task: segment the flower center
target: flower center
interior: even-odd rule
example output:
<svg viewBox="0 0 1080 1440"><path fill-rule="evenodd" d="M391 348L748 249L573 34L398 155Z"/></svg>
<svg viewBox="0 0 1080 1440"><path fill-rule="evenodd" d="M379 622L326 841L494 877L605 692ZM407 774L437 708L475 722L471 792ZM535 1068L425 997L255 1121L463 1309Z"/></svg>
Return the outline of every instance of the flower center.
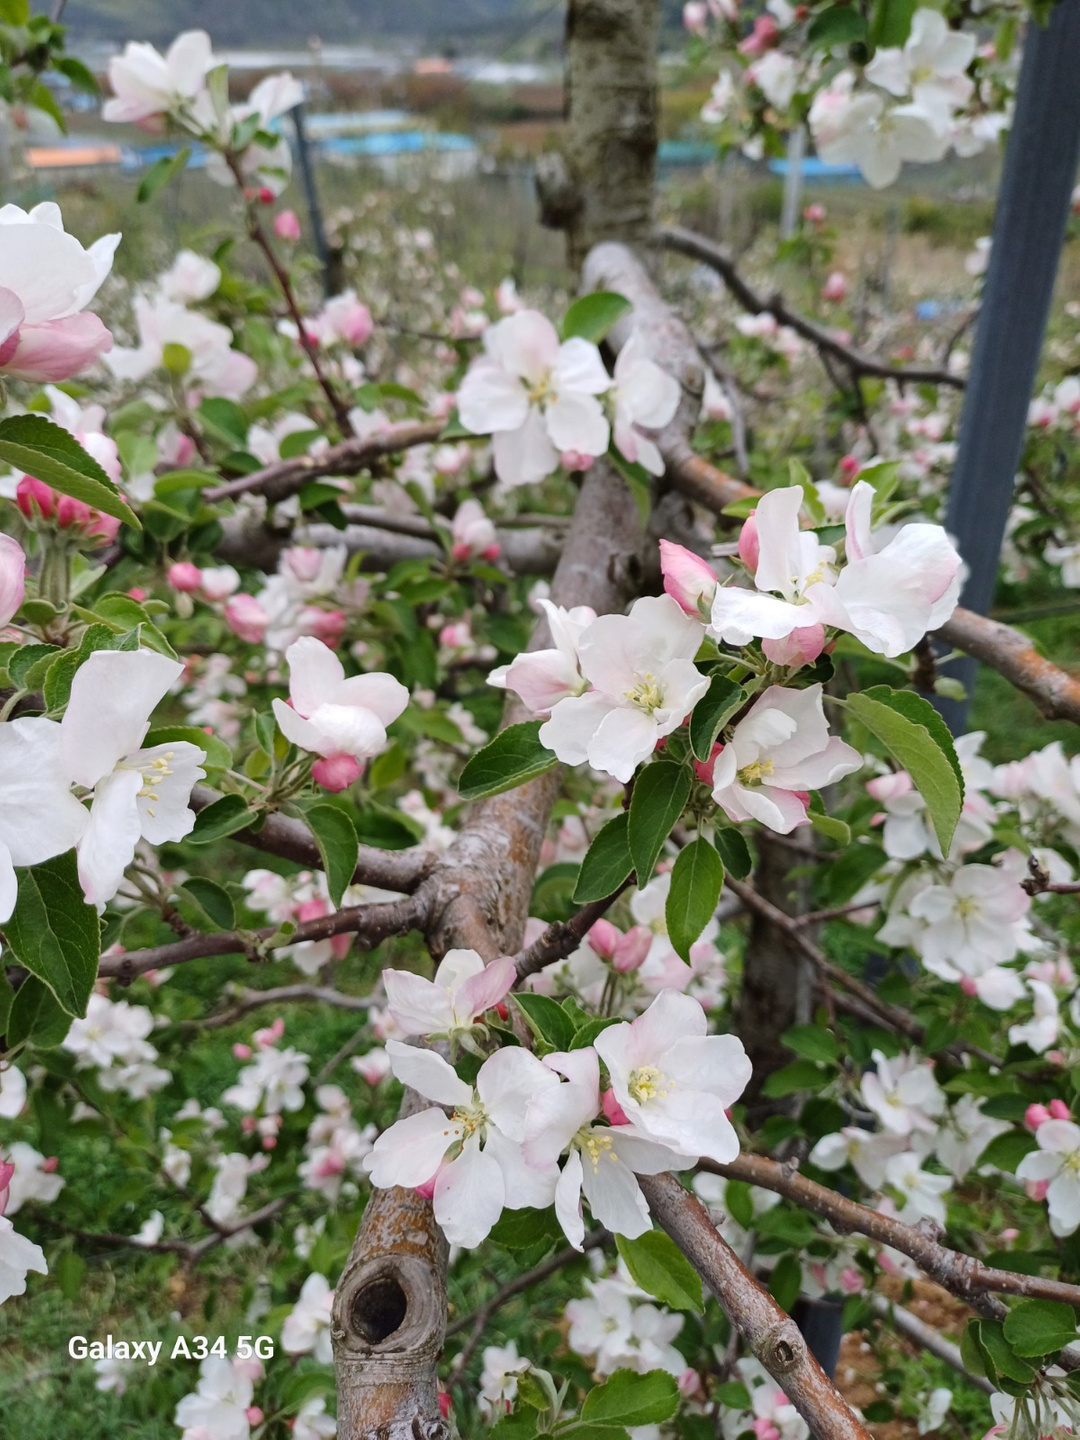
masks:
<svg viewBox="0 0 1080 1440"><path fill-rule="evenodd" d="M765 777L770 776L774 773L774 762L767 759L755 761L741 769L737 775L738 782L744 786L759 786Z"/></svg>
<svg viewBox="0 0 1080 1440"><path fill-rule="evenodd" d="M527 391L530 403L536 405L542 405L555 398L554 390L551 381L551 376L548 372Z"/></svg>
<svg viewBox="0 0 1080 1440"><path fill-rule="evenodd" d="M659 683L652 673L636 676L636 683L624 693L625 698L635 707L647 714L651 714L662 706L663 698Z"/></svg>
<svg viewBox="0 0 1080 1440"><path fill-rule="evenodd" d="M961 896L956 899L955 906L956 912L959 918L966 919L976 913L978 909L977 902L971 897Z"/></svg>
<svg viewBox="0 0 1080 1440"><path fill-rule="evenodd" d="M158 802L160 797L155 787L174 773L168 763L174 758L174 752L168 751L153 759L146 767L139 767L143 783L138 793L138 797ZM147 812L151 818L155 817L155 811L147 806Z"/></svg>
<svg viewBox="0 0 1080 1440"><path fill-rule="evenodd" d="M673 1082L669 1082L666 1076L654 1065L645 1065L635 1068L630 1074L628 1088L630 1096L639 1103L643 1104L655 1099L666 1098L673 1087Z"/></svg>
<svg viewBox="0 0 1080 1440"><path fill-rule="evenodd" d="M477 1102L472 1105L457 1109L453 1112L452 1119L463 1127L463 1140L468 1139L487 1124L487 1116L483 1105Z"/></svg>
<svg viewBox="0 0 1080 1440"><path fill-rule="evenodd" d="M581 1128L574 1138L574 1142L582 1153L587 1156L594 1170L598 1170L601 1157L605 1155L614 1160L613 1140L599 1130L585 1126Z"/></svg>

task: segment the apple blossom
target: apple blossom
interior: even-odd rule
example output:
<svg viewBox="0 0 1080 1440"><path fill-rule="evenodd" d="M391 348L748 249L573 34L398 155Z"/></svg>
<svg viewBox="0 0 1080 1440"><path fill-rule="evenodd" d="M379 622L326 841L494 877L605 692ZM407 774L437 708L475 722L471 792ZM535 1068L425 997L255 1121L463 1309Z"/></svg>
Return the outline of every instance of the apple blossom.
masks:
<svg viewBox="0 0 1080 1440"><path fill-rule="evenodd" d="M738 1099L750 1079L751 1067L741 1041L733 1035L707 1036L707 1018L698 1001L666 989L637 1020L608 1027L596 1038L595 1049L608 1068L615 1097L628 1119L644 1135L687 1156L703 1156L725 1164L738 1155L738 1138L725 1112Z"/></svg>
<svg viewBox="0 0 1080 1440"><path fill-rule="evenodd" d="M227 327L162 296L152 298L137 296L132 306L140 343L135 347L114 347L105 362L115 378L138 383L164 364L166 347L178 347L190 356L190 365L184 377L186 383L216 396L236 400L252 387L259 375L255 361L233 347L233 334Z"/></svg>
<svg viewBox="0 0 1080 1440"><path fill-rule="evenodd" d="M105 235L86 249L75 237L65 232L59 206L45 201L27 212L10 203L0 209L0 372L16 379L57 382L80 375L113 346L112 336L100 319L84 310L111 270L120 234Z"/></svg>
<svg viewBox="0 0 1080 1440"><path fill-rule="evenodd" d="M581 672L578 657L578 647L583 634L596 619L596 613L590 606L580 606L567 610L542 597L537 603L547 617L550 634L555 643L553 648L523 652L513 661L490 672L487 682L495 687L513 690L534 714L548 715L558 702L569 697L581 695L588 687L588 682Z"/></svg>
<svg viewBox="0 0 1080 1440"><path fill-rule="evenodd" d="M934 1078L932 1062L921 1060L912 1053L889 1059L879 1049L871 1052L877 1071L864 1074L861 1081L862 1098L889 1133L908 1136L914 1132L935 1133L938 1119L946 1109L946 1097Z"/></svg>
<svg viewBox="0 0 1080 1440"><path fill-rule="evenodd" d="M558 701L539 733L540 741L567 764L587 763L625 784L638 764L654 752L657 742L680 726L708 687L708 680L693 664L704 630L667 595L637 599L628 616L604 615L592 623L579 638L578 653L581 674L594 687L590 692Z"/></svg>
<svg viewBox="0 0 1080 1440"><path fill-rule="evenodd" d="M48 1274L48 1268L44 1254L40 1247L15 1231L12 1221L3 1214L3 1207L0 1203L0 1305L12 1297L24 1294L26 1289L26 1276L31 1271L42 1274ZM0 1175L0 1200L7 1194ZM0 1172L10 1169L0 1161Z"/></svg>
<svg viewBox="0 0 1080 1440"><path fill-rule="evenodd" d="M572 1348L593 1358L593 1368L598 1375L607 1375L622 1367L641 1373L651 1369L663 1369L677 1378L684 1373L687 1362L672 1342L682 1329L683 1317L662 1310L646 1301L645 1293L636 1286L620 1261L617 1273L585 1282L586 1298L571 1300L565 1307L565 1314L570 1323L568 1341Z"/></svg>
<svg viewBox="0 0 1080 1440"><path fill-rule="evenodd" d="M182 1432L181 1440L234 1440L248 1440L250 1429L247 1412L251 1406L254 1392L253 1379L245 1362L211 1355L201 1361L199 1369L200 1377L195 1391L183 1397L176 1406L173 1419Z"/></svg>
<svg viewBox="0 0 1080 1440"><path fill-rule="evenodd" d="M732 821L739 822L754 819L782 835L808 822L808 791L826 786L862 767L862 756L839 738L830 736L823 708L821 684L799 691L773 685L763 692L731 732L712 766L712 796Z"/></svg>
<svg viewBox="0 0 1080 1440"><path fill-rule="evenodd" d="M668 424L675 416L682 393L678 381L649 358L642 338L634 332L620 351L614 366L612 398L614 402L613 438L618 449L630 463L639 463L652 475L663 475L664 460L654 440L642 433L642 429L656 431Z"/></svg>
<svg viewBox="0 0 1080 1440"><path fill-rule="evenodd" d="M878 1190L884 1185L887 1162L910 1147L909 1135L878 1131L870 1132L854 1125L820 1138L811 1151L809 1158L812 1164L825 1171L835 1171L849 1163L864 1184L872 1190Z"/></svg>
<svg viewBox="0 0 1080 1440"><path fill-rule="evenodd" d="M844 97L842 106L835 106L830 114L826 108L828 91L820 91L810 107L809 122L819 157L830 164L857 164L868 184L877 189L893 184L905 161L928 162L942 159L948 147L948 135L939 133L933 116L920 104L889 106L879 93L864 92Z"/></svg>
<svg viewBox="0 0 1080 1440"><path fill-rule="evenodd" d="M974 84L965 73L974 56L977 41L974 33L950 27L942 13L922 6L913 15L909 34L904 46L879 48L865 70L866 79L901 99L909 94L940 132L947 131L955 110L968 102L974 92Z"/></svg>
<svg viewBox="0 0 1080 1440"><path fill-rule="evenodd" d="M9 1062L0 1071L0 1119L9 1120L17 1118L25 1106L27 1094L27 1082L21 1070ZM4 1209L0 1204L0 1214Z"/></svg>
<svg viewBox="0 0 1080 1440"><path fill-rule="evenodd" d="M334 1292L323 1274L313 1273L304 1282L297 1302L285 1319L282 1327L281 1338L282 1347L288 1355L311 1353L320 1364L332 1363L331 1316Z"/></svg>
<svg viewBox="0 0 1080 1440"><path fill-rule="evenodd" d="M1038 1148L1021 1160L1016 1172L1018 1179L1047 1187L1044 1192L1049 1211L1050 1229L1056 1237L1071 1235L1080 1225L1080 1126L1067 1119L1052 1119L1039 1126L1035 1136Z"/></svg>
<svg viewBox="0 0 1080 1440"><path fill-rule="evenodd" d="M341 660L320 640L308 635L294 640L285 653L290 672L290 704L275 698L272 707L283 735L302 749L315 753L331 763L319 772L313 767L315 782L331 781L329 788L339 788L342 768L352 782L359 774L358 763L380 752L387 743L386 728L408 705L408 690L398 681L386 673L371 673L346 678ZM355 767L342 766L343 759L356 762Z"/></svg>
<svg viewBox="0 0 1080 1440"><path fill-rule="evenodd" d="M516 1344L511 1340L506 1347L487 1346L482 1353L482 1368L477 1401L482 1414L492 1422L504 1416L517 1396L518 1377L531 1366L528 1359L519 1357Z"/></svg>
<svg viewBox="0 0 1080 1440"><path fill-rule="evenodd" d="M26 557L21 545L11 536L0 532L0 627L6 626L17 613L23 602L25 591L25 575Z"/></svg>
<svg viewBox="0 0 1080 1440"><path fill-rule="evenodd" d="M582 1194L597 1221L615 1233L633 1239L651 1228L650 1211L634 1175L659 1173L680 1168L679 1155L632 1124L613 1126L592 1124L601 1111L599 1059L596 1050L588 1047L571 1052L548 1055L542 1063L550 1070L566 1078L564 1083L538 1090L526 1109L522 1152L527 1162L546 1172L565 1151L569 1151L555 1190L554 1201L557 1216L569 1243L580 1250L584 1236Z"/></svg>
<svg viewBox="0 0 1080 1440"><path fill-rule="evenodd" d="M264 608L256 598L242 592L229 597L226 602L224 614L226 622L231 630L241 639L253 644L261 643L265 637L270 618Z"/></svg>
<svg viewBox="0 0 1080 1440"><path fill-rule="evenodd" d="M708 620L719 582L715 573L706 561L686 548L665 539L659 540L661 570L664 578L664 589L676 602L685 613L699 619Z"/></svg>
<svg viewBox="0 0 1080 1440"><path fill-rule="evenodd" d="M183 664L151 651L99 651L93 652L74 674L68 707L60 725L62 770L67 779L94 792L89 816L77 846L79 877L88 903L102 905L115 895L141 837L154 845L181 839L191 831L196 818L188 803L193 785L203 777L204 751L184 740L141 749L153 709L183 672Z"/></svg>
<svg viewBox="0 0 1080 1440"><path fill-rule="evenodd" d="M322 309L311 323L311 329L316 339L325 346L340 342L354 348L361 348L369 340L373 332L373 320L369 308L358 299L355 290L349 289L327 300Z"/></svg>
<svg viewBox="0 0 1080 1440"><path fill-rule="evenodd" d="M904 1151L890 1158L885 1164L885 1183L900 1193L903 1202L897 1218L906 1223L914 1224L922 1220L931 1220L944 1228L946 1220L944 1197L952 1187L951 1177L933 1173L924 1169L919 1156L914 1151Z"/></svg>
<svg viewBox="0 0 1080 1440"><path fill-rule="evenodd" d="M482 1016L505 997L514 984L516 973L513 958L500 957L486 964L476 951L468 949L448 950L437 967L433 981L407 971L387 969L382 972L388 1007L402 1034L457 1040L472 1048L475 1043L473 1032L478 1026L483 1034Z"/></svg>
<svg viewBox="0 0 1080 1440"><path fill-rule="evenodd" d="M337 1433L337 1422L333 1416L326 1414L326 1398L322 1395L316 1395L302 1403L292 1424L292 1440L331 1440Z"/></svg>
<svg viewBox="0 0 1080 1440"><path fill-rule="evenodd" d="M109 65L109 78L114 94L103 106L102 115L106 121L143 124L171 115L181 116L188 113L190 102L205 89L207 73L214 64L209 35L202 30L183 32L173 42L163 57L152 45L129 41L121 55L112 59Z"/></svg>
<svg viewBox="0 0 1080 1440"><path fill-rule="evenodd" d="M0 724L0 921L9 919L15 907L17 892L16 867L32 866L70 850L83 838L89 820L85 808L73 797L62 763L62 732L59 723L41 718L23 717Z"/></svg>
<svg viewBox="0 0 1080 1440"><path fill-rule="evenodd" d="M1050 986L1038 980L1029 981L1034 1003L1034 1017L1028 1022L1011 1026L1007 1035L1011 1045L1025 1044L1037 1054L1043 1054L1057 1041L1060 1025L1059 1004L1056 996Z"/></svg>
<svg viewBox="0 0 1080 1440"><path fill-rule="evenodd" d="M1026 919L1032 901L1006 866L971 864L959 867L945 882L925 886L907 902L906 911L923 927L912 933L908 942L918 952L927 968L946 979L957 980L964 974L974 980L1032 945Z"/></svg>
<svg viewBox="0 0 1080 1440"><path fill-rule="evenodd" d="M521 1153L526 1107L542 1086L557 1087L558 1078L528 1051L515 1047L500 1048L481 1065L474 1087L466 1084L440 1055L389 1040L386 1045L395 1077L438 1106L454 1107L450 1119L440 1107L422 1110L396 1122L380 1136L364 1163L374 1186L431 1187L435 1218L451 1244L474 1247L482 1242L505 1208L547 1207L553 1199L558 1173L554 1164L542 1171L526 1164Z"/></svg>
<svg viewBox="0 0 1080 1440"><path fill-rule="evenodd" d="M495 471L504 484L515 485L535 483L555 471L561 451L573 450L588 456L602 455L608 447L610 428L598 398L612 385L596 346L577 336L561 343L552 323L537 311L522 310L490 326L484 334L484 353L473 361L461 385L457 401L463 426L477 434L492 434Z"/></svg>
<svg viewBox="0 0 1080 1440"><path fill-rule="evenodd" d="M469 498L461 504L454 515L451 527L452 546L451 553L454 560L463 561L474 557L495 560L500 550L494 525L484 512L483 508L477 500Z"/></svg>
<svg viewBox="0 0 1080 1440"><path fill-rule="evenodd" d="M274 218L273 225L274 233L278 238L291 242L299 240L301 236L301 228L299 220L295 212L289 208L278 213Z"/></svg>
<svg viewBox="0 0 1080 1440"><path fill-rule="evenodd" d="M171 266L157 277L156 292L165 299L183 305L187 305L206 299L219 288L223 272L215 262L188 249L182 249L177 254Z"/></svg>

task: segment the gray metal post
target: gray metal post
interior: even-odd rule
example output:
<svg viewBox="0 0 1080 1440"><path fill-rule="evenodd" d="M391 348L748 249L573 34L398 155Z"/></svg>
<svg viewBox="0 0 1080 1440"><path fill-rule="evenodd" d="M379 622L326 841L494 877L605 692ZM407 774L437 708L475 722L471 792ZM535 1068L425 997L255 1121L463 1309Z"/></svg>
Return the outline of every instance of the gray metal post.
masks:
<svg viewBox="0 0 1080 1440"><path fill-rule="evenodd" d="M295 131L297 160L300 168L310 220L313 245L323 270L324 291L328 296L330 292L329 271L329 255L322 213L315 179L310 147L304 120L305 107L303 101L291 110Z"/></svg>
<svg viewBox="0 0 1080 1440"><path fill-rule="evenodd" d="M800 125L789 134L787 148L787 166L784 179L780 228L781 241L791 240L798 228L803 187L803 163L806 146L806 128Z"/></svg>
<svg viewBox="0 0 1080 1440"><path fill-rule="evenodd" d="M1034 387L1080 153L1080 0L1059 0L1045 28L1031 22L1027 28L1012 131L1009 138L993 228L993 240L961 422L957 457L949 491L945 522L970 570L961 603L980 614L987 613L993 600L1000 553L1025 436L1027 409ZM965 727L969 702L937 700L938 709L956 734ZM947 667L972 693L976 663L966 658Z"/></svg>

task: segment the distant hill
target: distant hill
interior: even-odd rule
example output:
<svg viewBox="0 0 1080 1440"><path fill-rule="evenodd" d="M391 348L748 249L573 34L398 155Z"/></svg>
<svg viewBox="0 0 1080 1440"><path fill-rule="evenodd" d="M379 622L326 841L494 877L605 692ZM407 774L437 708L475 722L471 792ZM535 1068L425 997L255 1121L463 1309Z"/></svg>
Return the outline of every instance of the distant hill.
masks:
<svg viewBox="0 0 1080 1440"><path fill-rule="evenodd" d="M260 48L284 43L303 44L314 35L329 43L355 43L408 37L431 44L457 44L487 51L514 43L524 32L558 35L562 24L562 6L549 0L303 0L170 0L70 0L63 16L75 39L121 41L137 38L161 45L184 29L205 28L219 46Z"/></svg>

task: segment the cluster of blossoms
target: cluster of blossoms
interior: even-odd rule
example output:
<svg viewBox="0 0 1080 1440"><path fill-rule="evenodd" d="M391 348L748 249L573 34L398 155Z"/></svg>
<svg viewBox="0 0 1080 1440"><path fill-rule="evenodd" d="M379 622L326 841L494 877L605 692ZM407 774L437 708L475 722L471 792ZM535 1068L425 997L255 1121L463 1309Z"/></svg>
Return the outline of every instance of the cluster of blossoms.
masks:
<svg viewBox="0 0 1080 1440"><path fill-rule="evenodd" d="M750 1067L741 1043L732 1036L707 1036L706 1015L696 1000L665 990L636 1021L608 1026L589 1047L539 1058L524 1048L504 1045L485 1058L471 1085L439 1054L391 1040L386 1045L394 1075L436 1105L395 1123L379 1137L365 1163L374 1185L415 1187L432 1196L436 1218L451 1242L474 1248L485 1238L504 1210L553 1205L570 1243L580 1247L584 1234L583 1195L598 1222L631 1238L651 1228L647 1207L634 1176L690 1167L702 1154L721 1162L738 1154L738 1140L726 1112L749 1081ZM432 983L392 970L384 975L390 1011L405 1033L481 1041L483 1012L503 999L514 979L512 962L495 960L487 970L475 952L450 951ZM611 1087L601 1092L600 1062L606 1067Z"/></svg>
<svg viewBox="0 0 1080 1440"><path fill-rule="evenodd" d="M491 434L496 473L505 486L537 483L558 469L583 470L607 450L611 440L625 458L654 474L663 473L663 461L654 439L644 432L662 429L674 417L680 398L679 384L645 355L641 342L633 338L622 349L610 377L596 345L578 336L561 341L553 323L537 311L521 310L484 330L484 353L473 361L457 394L461 423L476 434Z"/></svg>
<svg viewBox="0 0 1080 1440"><path fill-rule="evenodd" d="M134 1099L143 1099L169 1083L172 1075L157 1064L158 1052L148 1038L154 1027L154 1016L149 1008L124 1001L111 1001L105 994L95 993L90 996L85 1017L73 1021L62 1043L64 1050L76 1057L76 1069L94 1069L96 1082L106 1091L119 1091Z"/></svg>
<svg viewBox="0 0 1080 1440"><path fill-rule="evenodd" d="M683 13L689 31L718 40L726 61L701 115L706 124L723 126L727 143L740 143L745 154L761 159L769 136L787 132L806 121L820 157L829 164L856 165L871 186L886 187L896 180L904 163L940 161L951 148L961 158L971 157L995 143L1010 121L1016 57L1000 58L993 44L980 46L974 33L952 25L940 11L925 6L914 11L904 44L878 48L867 64L857 68L836 62L847 58L849 35L833 44L809 40L806 9L771 0L744 36L737 7L726 0L690 0Z"/></svg>

